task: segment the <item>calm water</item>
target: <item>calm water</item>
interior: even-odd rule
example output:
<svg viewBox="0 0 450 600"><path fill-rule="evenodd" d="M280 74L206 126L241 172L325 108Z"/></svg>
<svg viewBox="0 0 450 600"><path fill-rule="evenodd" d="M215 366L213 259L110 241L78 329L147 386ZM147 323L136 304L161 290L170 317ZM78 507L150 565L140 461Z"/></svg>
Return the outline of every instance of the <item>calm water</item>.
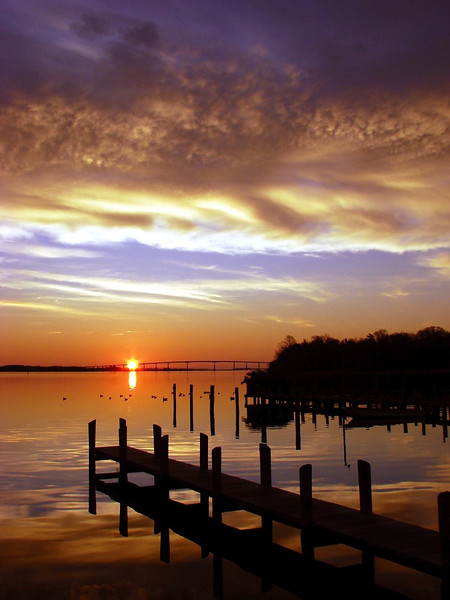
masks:
<svg viewBox="0 0 450 600"><path fill-rule="evenodd" d="M1 476L0 481L0 540L2 560L0 564L0 599L42 598L75 599L125 598L134 599L213 598L213 558L201 558L197 545L170 533L170 563L160 562L160 539L153 532L153 522L130 511L128 539L118 535L118 505L98 493L98 515L87 513L87 422L96 418L98 445L117 444L118 417L127 419L129 444L145 449L153 449L152 426L156 422L170 438L170 456L198 464L199 432L210 433L209 385L215 385L215 435L210 438L210 448L222 445L223 471L258 481L260 430L245 423L243 372L201 373L138 373L135 382L125 373L69 373L0 374L2 417L0 427ZM294 423L267 429L267 440L272 450L273 485L297 491L298 469L303 463L312 463L315 496L358 507L356 460L361 457L372 464L374 511L437 530L437 493L450 489L450 453L441 427L427 427L425 436L420 425L409 424L406 433L402 426L342 430L337 419L306 415L301 427L301 448L297 450ZM439 581L376 559L376 583L415 598L439 598ZM262 595L260 580L229 561L223 561L223 592L225 598L291 599L296 597L277 586ZM317 550L317 557L340 566L359 562L358 552L340 547ZM292 548L298 548L298 533L279 526L274 531L275 541ZM229 513L224 520L240 527L258 526L257 518L241 513ZM240 423L236 432L235 403L231 400L236 386L240 388ZM189 384L194 386L194 431L190 432ZM177 386L176 428L173 421L172 384Z"/></svg>

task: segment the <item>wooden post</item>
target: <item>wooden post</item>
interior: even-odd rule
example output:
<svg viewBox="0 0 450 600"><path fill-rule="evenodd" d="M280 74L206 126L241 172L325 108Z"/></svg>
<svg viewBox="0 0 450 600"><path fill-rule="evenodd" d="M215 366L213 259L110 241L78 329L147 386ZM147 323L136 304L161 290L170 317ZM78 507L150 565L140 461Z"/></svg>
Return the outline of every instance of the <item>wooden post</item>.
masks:
<svg viewBox="0 0 450 600"><path fill-rule="evenodd" d="M272 486L271 469L271 450L269 446L260 442L259 446L260 456L260 478L261 486L269 488Z"/></svg>
<svg viewBox="0 0 450 600"><path fill-rule="evenodd" d="M96 514L96 465L95 456L96 434L96 419L88 423L89 456L89 512L92 514Z"/></svg>
<svg viewBox="0 0 450 600"><path fill-rule="evenodd" d="M200 433L200 468L203 472L208 470L208 437L205 433ZM201 512L206 518L209 514L209 496L205 493L200 493L200 502Z"/></svg>
<svg viewBox="0 0 450 600"><path fill-rule="evenodd" d="M260 455L260 478L261 486L265 488L272 488L271 465L271 448L265 444L260 443L259 447ZM262 516L261 521L263 540L267 543L271 543L273 538L272 523L272 519Z"/></svg>
<svg viewBox="0 0 450 600"><path fill-rule="evenodd" d="M194 431L194 405L193 388L193 384L190 384L189 392L190 404L190 432Z"/></svg>
<svg viewBox="0 0 450 600"><path fill-rule="evenodd" d="M127 464L127 429L126 420L120 417L119 422L119 483L121 487L126 486L128 481Z"/></svg>
<svg viewBox="0 0 450 600"><path fill-rule="evenodd" d="M302 555L308 560L314 560L314 546L312 536L312 464L306 464L299 468L300 492L300 498L301 514L303 523L301 531L301 535Z"/></svg>
<svg viewBox="0 0 450 600"><path fill-rule="evenodd" d="M371 515L373 511L372 502L371 468L370 464L363 460L357 460L358 468L359 491L360 505L360 511L365 514ZM362 552L362 565L366 574L366 578L373 583L375 574L375 560L373 552L367 550Z"/></svg>
<svg viewBox="0 0 450 600"><path fill-rule="evenodd" d="M371 468L369 463L363 460L357 460L358 468L359 491L360 507L360 512L367 514L372 514L372 500L371 477Z"/></svg>
<svg viewBox="0 0 450 600"><path fill-rule="evenodd" d="M300 493L301 515L306 525L310 525L312 522L312 464L306 464L299 468Z"/></svg>
<svg viewBox="0 0 450 600"><path fill-rule="evenodd" d="M177 410L176 391L176 385L174 382L172 390L173 400L173 427L176 428L177 424Z"/></svg>
<svg viewBox="0 0 450 600"><path fill-rule="evenodd" d="M446 492L443 492L438 495L438 516L440 540L441 544L442 568L441 599L450 598L450 492Z"/></svg>
<svg viewBox="0 0 450 600"><path fill-rule="evenodd" d="M211 435L214 436L215 434L215 406L214 408L215 400L215 394L214 385L210 385L210 421Z"/></svg>
<svg viewBox="0 0 450 600"><path fill-rule="evenodd" d="M154 453L155 457L159 456L160 449L160 445L162 434L162 430L160 426L156 424L153 424L153 429L154 449Z"/></svg>
<svg viewBox="0 0 450 600"><path fill-rule="evenodd" d="M221 447L216 447L212 449L212 454L213 496L213 519L216 524L220 524L222 520L221 507L221 501L220 497L222 484L222 467L221 463L222 459L222 451Z"/></svg>
<svg viewBox="0 0 450 600"><path fill-rule="evenodd" d="M235 435L236 439L239 439L240 421L240 417L239 396L239 388L235 386Z"/></svg>

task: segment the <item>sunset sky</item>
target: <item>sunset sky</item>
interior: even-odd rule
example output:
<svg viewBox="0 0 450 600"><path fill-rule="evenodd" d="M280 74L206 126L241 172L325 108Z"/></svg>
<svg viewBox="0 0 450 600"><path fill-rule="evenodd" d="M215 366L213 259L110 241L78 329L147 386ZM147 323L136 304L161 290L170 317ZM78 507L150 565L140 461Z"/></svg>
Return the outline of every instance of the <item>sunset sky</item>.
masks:
<svg viewBox="0 0 450 600"><path fill-rule="evenodd" d="M143 361L189 359L271 360L278 342L288 334L299 340L326 333L334 337L362 337L379 329L413 332L433 324L450 330L449 91L450 3L446 0L147 0L3 0L0 6L0 88L1 220L0 224L1 334L0 364L99 364L123 362L132 356Z"/></svg>

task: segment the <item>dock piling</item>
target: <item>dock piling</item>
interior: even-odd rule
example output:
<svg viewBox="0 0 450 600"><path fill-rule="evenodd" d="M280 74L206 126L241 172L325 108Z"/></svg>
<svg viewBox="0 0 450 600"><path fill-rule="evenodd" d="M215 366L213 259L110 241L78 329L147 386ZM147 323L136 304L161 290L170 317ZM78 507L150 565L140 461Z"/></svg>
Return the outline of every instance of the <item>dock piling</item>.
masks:
<svg viewBox="0 0 450 600"><path fill-rule="evenodd" d="M126 420L120 417L119 422L119 476L119 484L125 487L128 481L127 462L127 429Z"/></svg>
<svg viewBox="0 0 450 600"><path fill-rule="evenodd" d="M360 504L360 511L366 514L372 514L373 510L372 505L371 471L371 467L369 463L361 459L357 461L358 467L359 494Z"/></svg>
<svg viewBox="0 0 450 600"><path fill-rule="evenodd" d="M193 432L194 430L194 403L193 388L193 384L190 384L189 392L190 406L190 431Z"/></svg>
<svg viewBox="0 0 450 600"><path fill-rule="evenodd" d="M160 449L160 445L162 434L162 429L159 425L155 424L153 424L153 431L154 449L154 453L155 457L159 456Z"/></svg>
<svg viewBox="0 0 450 600"><path fill-rule="evenodd" d="M96 483L96 463L95 456L96 434L96 419L88 423L89 456L89 512L92 514L96 514L96 491L95 487Z"/></svg>
<svg viewBox="0 0 450 600"><path fill-rule="evenodd" d="M222 451L221 447L215 447L212 451L212 464L213 486L213 497L212 501L213 519L215 523L220 524L222 520L221 501L220 497L222 485Z"/></svg>
<svg viewBox="0 0 450 600"><path fill-rule="evenodd" d="M312 536L312 464L306 464L299 468L300 496L301 515L304 525L301 530L301 537L302 555L308 560L314 560L314 546Z"/></svg>
<svg viewBox="0 0 450 600"><path fill-rule="evenodd" d="M267 444L259 443L260 463L260 478L261 486L270 488L272 486L271 465L271 449Z"/></svg>

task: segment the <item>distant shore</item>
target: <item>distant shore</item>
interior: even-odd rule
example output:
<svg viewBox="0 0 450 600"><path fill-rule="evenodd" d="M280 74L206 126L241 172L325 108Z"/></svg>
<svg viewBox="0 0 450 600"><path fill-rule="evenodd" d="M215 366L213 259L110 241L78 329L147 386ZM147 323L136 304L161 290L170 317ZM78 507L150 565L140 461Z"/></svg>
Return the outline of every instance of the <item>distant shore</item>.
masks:
<svg viewBox="0 0 450 600"><path fill-rule="evenodd" d="M116 366L93 367L87 366L57 366L59 365L49 366L23 365L4 365L0 367L0 372L94 372L117 371L126 371L130 370L126 366L122 367Z"/></svg>

